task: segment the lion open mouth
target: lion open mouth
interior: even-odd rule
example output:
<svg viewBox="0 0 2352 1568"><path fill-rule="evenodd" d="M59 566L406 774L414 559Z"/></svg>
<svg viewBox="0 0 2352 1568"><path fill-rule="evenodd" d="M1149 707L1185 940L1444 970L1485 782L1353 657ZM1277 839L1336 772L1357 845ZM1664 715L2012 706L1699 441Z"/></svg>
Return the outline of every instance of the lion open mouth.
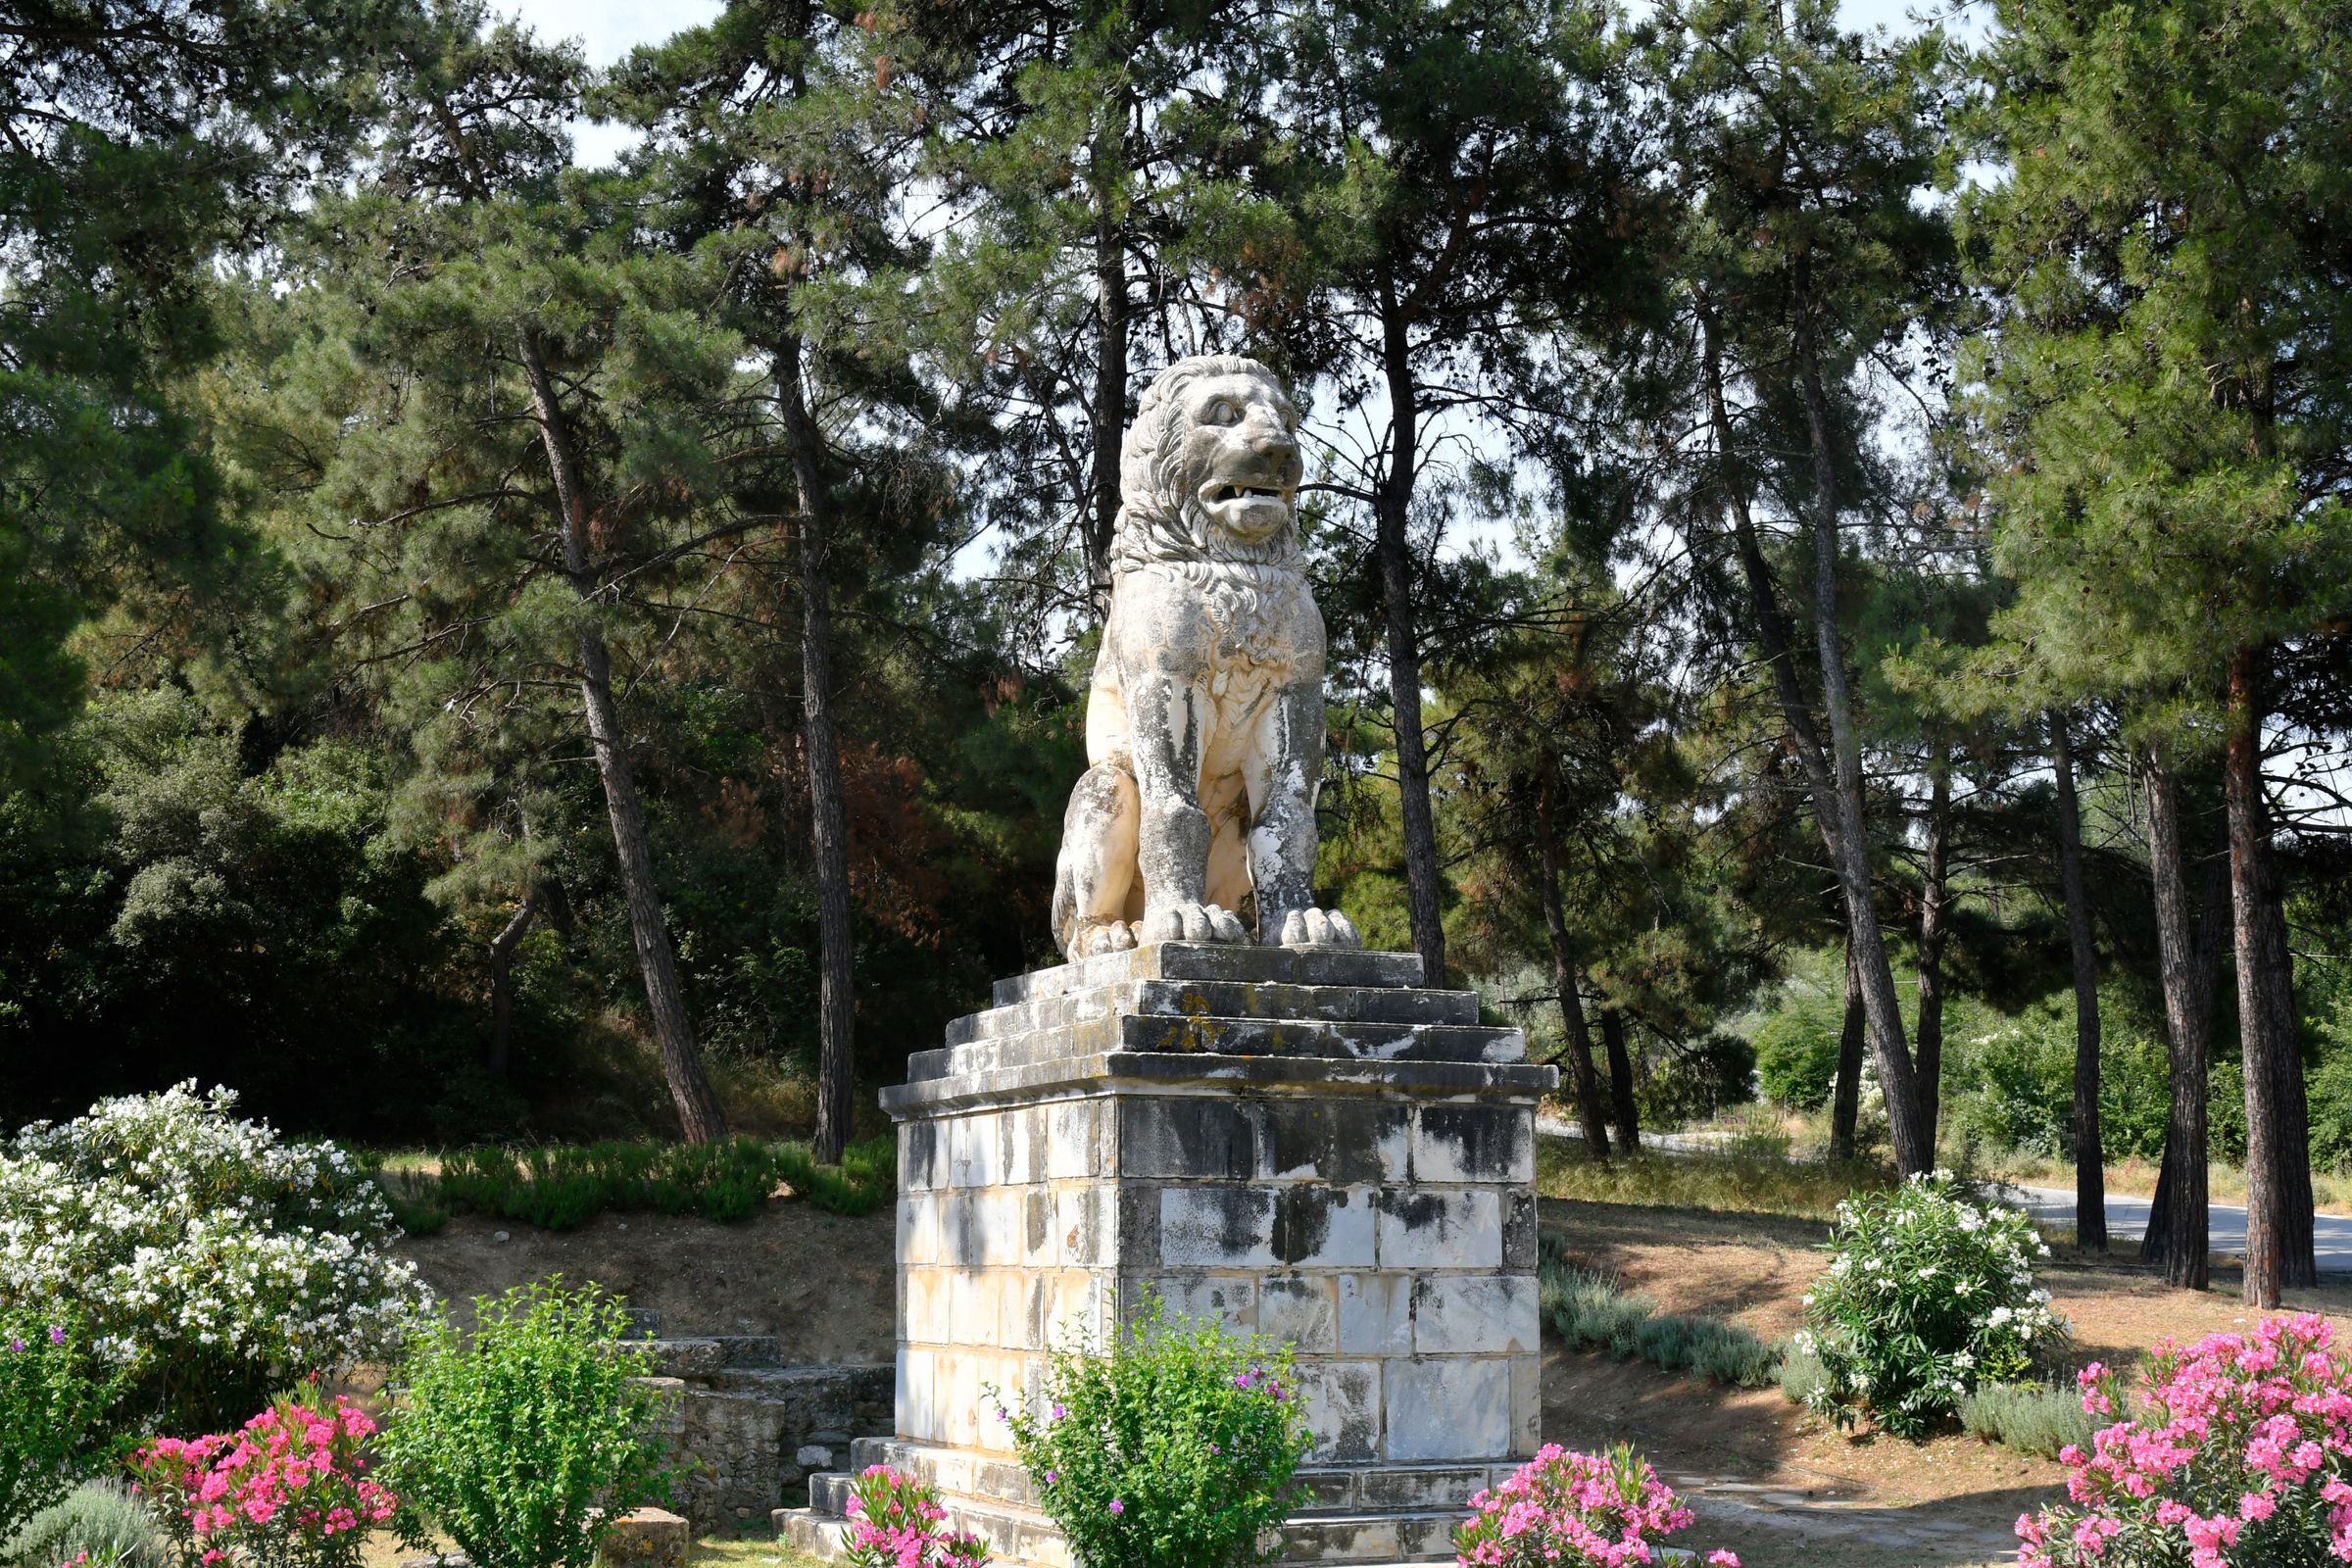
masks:
<svg viewBox="0 0 2352 1568"><path fill-rule="evenodd" d="M1279 487L1229 483L1211 485L1204 488L1204 500L1213 505L1248 500L1287 503L1288 493Z"/></svg>

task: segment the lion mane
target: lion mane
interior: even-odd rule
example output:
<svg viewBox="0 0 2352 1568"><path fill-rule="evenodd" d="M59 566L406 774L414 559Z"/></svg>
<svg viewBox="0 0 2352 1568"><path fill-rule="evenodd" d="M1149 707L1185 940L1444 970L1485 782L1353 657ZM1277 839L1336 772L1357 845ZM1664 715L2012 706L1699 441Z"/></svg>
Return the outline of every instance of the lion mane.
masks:
<svg viewBox="0 0 2352 1568"><path fill-rule="evenodd" d="M1154 379L1144 394L1122 447L1120 467L1121 505L1114 522L1110 564L1114 572L1152 566L1218 565L1267 568L1301 575L1305 566L1297 532L1295 512L1286 526L1259 541L1245 540L1218 525L1198 499L1198 485L1180 471L1184 459L1184 391L1200 378L1245 374L1264 383L1296 428L1298 413L1272 368L1254 359L1221 354L1180 362Z"/></svg>

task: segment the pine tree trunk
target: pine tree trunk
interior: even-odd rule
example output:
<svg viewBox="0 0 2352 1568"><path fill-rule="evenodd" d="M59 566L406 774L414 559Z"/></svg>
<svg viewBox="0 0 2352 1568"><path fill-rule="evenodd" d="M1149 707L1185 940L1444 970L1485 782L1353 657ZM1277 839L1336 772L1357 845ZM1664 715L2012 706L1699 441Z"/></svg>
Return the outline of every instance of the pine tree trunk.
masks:
<svg viewBox="0 0 2352 1568"><path fill-rule="evenodd" d="M1865 1005L1852 946L1849 941L1845 951L1842 1021L1833 1093L1829 1157L1832 1162L1851 1161L1856 1155L1859 1096L1867 1029Z"/></svg>
<svg viewBox="0 0 2352 1568"><path fill-rule="evenodd" d="M2307 1088L2301 1053L2299 1015L2292 988L2292 953L2284 913L2283 876L2277 857L2269 852L2267 809L2263 837L2266 848L2264 873L2267 963L2264 967L2274 1027L2282 1046L2272 1058L2275 1102L2278 1115L2278 1169L2283 1226L2279 1248L2282 1283L2290 1287L2309 1287L2318 1284L2315 1245L2315 1196L2311 1179Z"/></svg>
<svg viewBox="0 0 2352 1568"><path fill-rule="evenodd" d="M1605 1165L1610 1154L1605 1111L1592 1056L1589 1027L1579 988L1581 973L1565 918L1559 889L1557 846L1553 828L1553 785L1548 773L1540 781L1536 828L1541 862L1540 899L1547 930L1580 1126L1589 1158Z"/></svg>
<svg viewBox="0 0 2352 1568"><path fill-rule="evenodd" d="M2233 652L2229 669L2225 791L2229 812L2231 893L2247 1133L2247 1242L2243 1291L2244 1303L2262 1309L2276 1308L2289 1277L2311 1274L2309 1214L2298 1220L2294 1207L2285 1086L2291 1082L2300 1096L2300 1069L2291 1011L2282 1015L2278 1003L2282 990L2274 972L2287 960L2271 912L2267 809L2262 795L2260 668L2257 651L2242 647ZM2296 1258L2298 1230L2303 1257Z"/></svg>
<svg viewBox="0 0 2352 1568"><path fill-rule="evenodd" d="M1120 126L1099 129L1093 148L1096 213L1095 267L1098 344L1093 415L1093 491L1082 535L1091 592L1098 623L1107 618L1111 587L1110 555L1120 500L1120 461L1126 416L1130 308L1123 228L1118 220L1115 199L1123 182L1123 119Z"/></svg>
<svg viewBox="0 0 2352 1568"><path fill-rule="evenodd" d="M596 620L584 615L578 637L583 712L607 804L632 935L656 1037L685 1140L698 1145L725 1138L728 1126L703 1066L660 899L643 810L612 693L609 652ZM561 543L566 574L583 601L592 598L597 586L587 552L589 500L572 453L563 411L535 335L526 327L518 333L518 347L557 495Z"/></svg>
<svg viewBox="0 0 2352 1568"><path fill-rule="evenodd" d="M2101 1030L2092 930L2082 868L2080 808L2070 736L2063 713L2053 710L2047 715L2051 739L2051 760L2056 784L2060 864L2076 1006L2076 1048L2073 1111L2075 1150L2078 1246L2103 1252L2108 1245L2105 1205L2103 1138L2099 1118Z"/></svg>
<svg viewBox="0 0 2352 1568"><path fill-rule="evenodd" d="M822 438L809 413L802 380L802 343L797 334L785 333L777 346L774 374L783 410L802 515L799 552L803 608L801 635L805 734L811 811L812 867L816 884L820 953L819 1054L814 1157L821 1163L839 1163L854 1123L854 942L846 830L838 748L832 706L830 584L826 566L831 535L831 506L819 460Z"/></svg>
<svg viewBox="0 0 2352 1568"><path fill-rule="evenodd" d="M1857 727L1838 624L1838 509L1828 414L1808 316L1800 305L1797 339L1800 389L1807 418L1813 485L1814 610L1817 647L1835 773L1833 784L1837 828L1829 845L1843 891L1871 1043L1886 1106L1897 1171L1906 1176L1934 1168L1934 1142L1923 1134L1918 1091L1884 936L1875 906ZM1816 815L1828 816L1817 794Z"/></svg>
<svg viewBox="0 0 2352 1568"><path fill-rule="evenodd" d="M1940 1110L1940 1058L1943 1013L1941 962L1947 934L1949 839L1951 807L1948 758L1938 749L1931 770L1931 795L1925 846L1918 963L1918 1005L1916 1031L1917 1084L1926 1135L1932 1148L1937 1141Z"/></svg>
<svg viewBox="0 0 2352 1568"><path fill-rule="evenodd" d="M1421 700L1422 671L1413 606L1409 520L1416 481L1417 393L1410 363L1407 324L1396 308L1384 278L1385 369L1391 408L1391 464L1377 506L1376 553L1383 590L1408 914L1413 944L1422 960L1425 985L1442 986L1446 974L1440 869L1431 801Z"/></svg>
<svg viewBox="0 0 2352 1568"><path fill-rule="evenodd" d="M514 952L528 929L538 909L541 895L537 883L528 888L513 915L487 947L492 984L492 1019L491 1038L483 1063L490 1076L503 1081L509 1073L513 993L512 966Z"/></svg>
<svg viewBox="0 0 2352 1568"><path fill-rule="evenodd" d="M1600 1023L1609 1072L1612 1107L1620 1152L1630 1154L1640 1152L1640 1121L1624 1016L1620 1008L1605 1004L1600 1011Z"/></svg>
<svg viewBox="0 0 2352 1568"><path fill-rule="evenodd" d="M2162 1264L2168 1285L2202 1292L2209 1281L2209 1226L2207 1107L2212 982L2191 940L2186 898L2178 780L2162 753L2150 756L2145 772L2148 802L2151 877L2168 1036L2170 1098L2165 1152L2141 1256ZM2215 912L2210 896L2202 922L2211 926Z"/></svg>

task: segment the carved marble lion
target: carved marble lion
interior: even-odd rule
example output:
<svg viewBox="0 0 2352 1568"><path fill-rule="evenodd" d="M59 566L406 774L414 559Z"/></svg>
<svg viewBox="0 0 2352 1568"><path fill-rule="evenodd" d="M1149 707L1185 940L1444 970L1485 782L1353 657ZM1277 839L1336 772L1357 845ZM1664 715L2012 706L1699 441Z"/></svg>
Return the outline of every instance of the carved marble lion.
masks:
<svg viewBox="0 0 2352 1568"><path fill-rule="evenodd" d="M1218 356L1178 360L1147 388L1121 451L1121 500L1112 548L1113 594L1087 706L1088 771L1074 789L1066 811L1052 916L1057 943L1072 960L1161 940L1249 943L1240 909L1251 896L1259 942L1356 948L1358 936L1343 914L1315 906L1311 888L1318 842L1314 814L1324 746L1325 628L1306 585L1295 517L1301 468L1295 408L1270 368L1251 359Z"/></svg>

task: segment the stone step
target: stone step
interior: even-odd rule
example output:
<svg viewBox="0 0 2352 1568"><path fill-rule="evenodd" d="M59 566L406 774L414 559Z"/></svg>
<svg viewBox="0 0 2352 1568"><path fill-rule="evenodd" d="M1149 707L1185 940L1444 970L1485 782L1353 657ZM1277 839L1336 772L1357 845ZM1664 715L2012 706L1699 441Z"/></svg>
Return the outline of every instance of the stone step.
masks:
<svg viewBox="0 0 2352 1568"><path fill-rule="evenodd" d="M653 1338L640 1342L648 1348L653 1359L653 1375L696 1380L707 1379L730 1368L766 1368L778 1365L781 1353L780 1340L772 1336L696 1336L675 1338Z"/></svg>
<svg viewBox="0 0 2352 1568"><path fill-rule="evenodd" d="M1121 1014L1320 1020L1338 1023L1478 1024L1481 1006L1477 992L1399 987L1144 979L1065 992L993 1007L953 1020L945 1031L944 1044L950 1047L1059 1027Z"/></svg>
<svg viewBox="0 0 2352 1568"><path fill-rule="evenodd" d="M994 1004L1004 1005L1133 980L1154 979L1326 986L1415 987L1422 982L1421 962L1417 954L1332 949L1300 949L1216 944L1161 943L998 980L994 988Z"/></svg>
<svg viewBox="0 0 2352 1568"><path fill-rule="evenodd" d="M710 1392L760 1397L789 1404L813 1396L835 1396L846 1390L853 1398L893 1398L895 1388L895 1365L887 1363L868 1364L781 1366L730 1365L714 1370L705 1377Z"/></svg>
<svg viewBox="0 0 2352 1568"><path fill-rule="evenodd" d="M912 1083L1111 1053L1385 1061L1436 1061L1513 1065L1525 1059L1525 1038L1518 1029L1471 1024L1357 1022L1212 1016L1127 1015L909 1054L906 1079Z"/></svg>
<svg viewBox="0 0 2352 1568"><path fill-rule="evenodd" d="M854 1493L856 1477L853 1472L812 1473L808 1479L809 1510L821 1516L846 1518L848 1503Z"/></svg>
<svg viewBox="0 0 2352 1568"><path fill-rule="evenodd" d="M819 1514L809 1508L777 1508L771 1515L771 1521L782 1544L822 1560L837 1560L846 1555L848 1547L848 1527L845 1520Z"/></svg>

